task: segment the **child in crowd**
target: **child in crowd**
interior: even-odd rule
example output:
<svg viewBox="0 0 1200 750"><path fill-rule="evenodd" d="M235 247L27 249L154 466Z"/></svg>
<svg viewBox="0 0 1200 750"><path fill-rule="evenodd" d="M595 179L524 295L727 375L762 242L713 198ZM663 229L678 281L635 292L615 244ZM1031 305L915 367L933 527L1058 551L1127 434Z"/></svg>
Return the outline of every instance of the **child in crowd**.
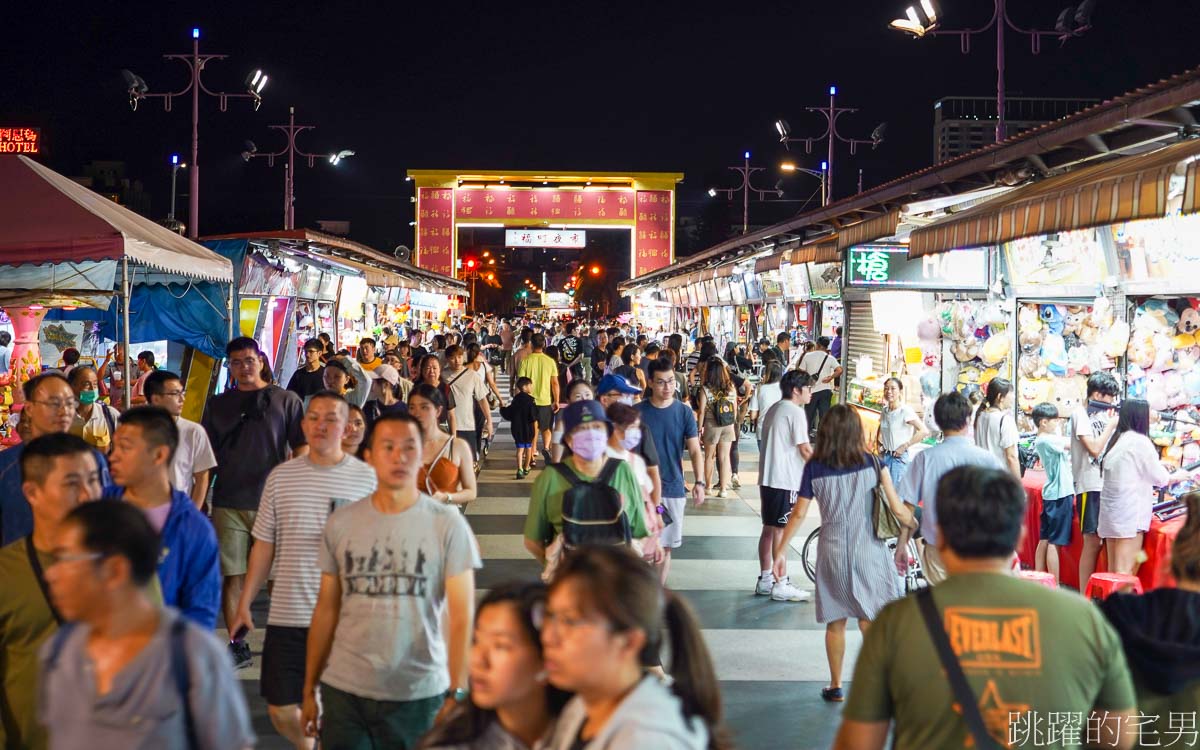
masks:
<svg viewBox="0 0 1200 750"><path fill-rule="evenodd" d="M511 423L512 435L516 444L518 464L516 478L521 479L528 475L532 468L534 454L533 443L537 432L535 428L536 420L535 416L536 410L535 400L532 394L532 380L527 377L518 377L515 383L517 391L509 405L500 407L500 415Z"/></svg>
<svg viewBox="0 0 1200 750"><path fill-rule="evenodd" d="M1039 541L1036 552L1036 571L1048 570L1059 581L1059 547L1068 547L1071 541L1074 498L1074 482L1070 462L1070 439L1061 435L1060 426L1062 419L1055 405L1050 403L1040 403L1033 408L1031 416L1037 430L1035 447L1047 476L1043 491L1042 511L1040 517Z"/></svg>

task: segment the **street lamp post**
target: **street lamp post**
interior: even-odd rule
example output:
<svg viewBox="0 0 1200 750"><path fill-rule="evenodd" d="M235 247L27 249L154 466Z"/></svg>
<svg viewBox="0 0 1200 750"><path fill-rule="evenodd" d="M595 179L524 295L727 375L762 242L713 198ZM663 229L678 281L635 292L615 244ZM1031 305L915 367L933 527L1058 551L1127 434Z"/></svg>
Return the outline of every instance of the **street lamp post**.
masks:
<svg viewBox="0 0 1200 750"><path fill-rule="evenodd" d="M247 148L241 155L244 161L249 162L252 158L261 157L267 158L269 167L274 167L274 158L286 155L284 194L284 230L294 230L294 164L296 155L307 158L309 168L313 167L316 159L328 159L330 164L335 165L348 156L353 156L355 152L350 150L343 150L327 154L314 154L302 151L296 145L297 134L309 130L315 129L315 125L295 125L294 106L289 106L289 121L287 125L270 125L270 129L277 130L283 133L287 140L287 145L278 152L259 153L253 142L247 141Z"/></svg>
<svg viewBox="0 0 1200 750"><path fill-rule="evenodd" d="M970 41L973 36L983 34L994 28L996 32L997 107L996 142L1000 142L1007 138L1005 104L1006 99L1005 80L1005 34L1007 29L1030 38L1032 55L1040 55L1042 38L1058 38L1063 44L1072 37L1080 36L1091 28L1091 17L1096 0L1084 0L1076 7L1068 7L1060 13L1054 30L1026 29L1015 24L1007 14L1007 0L993 0L994 12L989 22L980 28L950 29L940 29L940 16L933 0L919 0L920 11L912 5L906 9L906 18L892 21L889 27L921 38L927 35L936 36L959 36L961 53L966 54L970 53Z"/></svg>
<svg viewBox="0 0 1200 750"><path fill-rule="evenodd" d="M826 177L826 173L828 169L828 161L822 161L820 171L800 167L790 162L783 163L780 167L782 171L791 173L796 172L804 173L817 178L820 180L821 197L821 205L824 206L828 205L828 201ZM861 171L860 169L859 190L861 193Z"/></svg>
<svg viewBox="0 0 1200 750"><path fill-rule="evenodd" d="M827 141L827 158L823 165L824 181L823 196L823 206L833 200L833 176L835 157L835 144L840 141L849 145L851 155L855 155L858 146L870 145L873 149L882 143L887 123L878 125L867 140L847 137L838 132L837 121L842 114L858 112L857 108L836 107L837 86L831 85L828 90L829 102L827 107L807 107L806 111L819 113L825 117L827 124L826 131L818 136L809 138L791 137L790 127L786 120L781 119L776 121L775 125L780 137L780 142L790 149L789 143L798 142L805 144L806 153L811 153L813 144L822 140Z"/></svg>
<svg viewBox="0 0 1200 750"><path fill-rule="evenodd" d="M176 183L177 173L179 169L188 167L186 163L180 163L178 154L172 154L171 158L172 168L170 210L168 216L168 220L173 222L175 220L176 206Z"/></svg>
<svg viewBox="0 0 1200 750"><path fill-rule="evenodd" d="M259 69L246 78L247 89L245 93L211 92L201 80L201 72L209 60L225 60L228 55L200 54L198 50L199 28L192 28L193 48L190 54L163 55L165 59L179 60L189 67L190 80L187 86L180 91L167 93L150 93L147 85L143 79L127 70L122 71L127 85L131 108L136 110L137 104L143 98L163 98L165 111L171 111L174 98L192 92L192 114L191 157L189 175L189 200L188 237L194 240L198 237L199 219L199 179L198 144L199 98L200 91L218 99L220 112L226 111L229 98L245 98L253 100L255 111L260 106L262 93L269 77Z"/></svg>
<svg viewBox="0 0 1200 750"><path fill-rule="evenodd" d="M749 197L751 192L755 192L760 201L766 200L765 195L774 193L778 198L782 195L782 191L777 189L762 189L754 187L751 183L752 175L757 172L765 171L765 168L750 166L750 151L744 151L744 165L727 167L731 170L740 174L742 178L742 185L732 188L710 188L708 192L711 197L715 197L719 193L723 193L727 199L732 200L733 194L739 192L743 193L743 234L748 233L748 219Z"/></svg>

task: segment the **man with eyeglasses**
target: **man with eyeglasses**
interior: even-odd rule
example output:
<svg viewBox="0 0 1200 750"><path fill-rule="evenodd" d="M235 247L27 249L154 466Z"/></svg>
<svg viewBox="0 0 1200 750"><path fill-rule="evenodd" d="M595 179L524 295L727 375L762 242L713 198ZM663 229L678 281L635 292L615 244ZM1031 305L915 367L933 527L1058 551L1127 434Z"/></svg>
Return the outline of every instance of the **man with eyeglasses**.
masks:
<svg viewBox="0 0 1200 750"><path fill-rule="evenodd" d="M324 345L318 338L308 339L303 350L305 360L302 366L298 367L289 380L286 389L297 394L302 400L324 389L324 363L321 358L324 351Z"/></svg>
<svg viewBox="0 0 1200 750"><path fill-rule="evenodd" d="M185 388L179 375L165 370L158 370L149 374L144 385L144 394L150 405L164 408L174 418L179 434L178 446L171 463L171 483L174 488L188 495L198 509L203 510L209 489L210 474L217 464L207 433L201 425L181 417L185 398Z"/></svg>
<svg viewBox="0 0 1200 750"><path fill-rule="evenodd" d="M41 645L58 630L60 617L48 598L44 571L54 563L52 551L65 515L80 503L99 497L102 490L100 468L95 458L94 449L79 437L63 433L55 433L37 438L24 446L20 462L24 491L31 505L33 521L32 533L0 549L0 578L4 583L0 595L0 747L30 748L40 750L47 745L46 731L37 722L35 701L38 677L37 652Z"/></svg>
<svg viewBox="0 0 1200 750"><path fill-rule="evenodd" d="M33 377L22 386L25 399L23 413L27 414L31 440L46 435L69 432L75 418L78 402L67 378L55 370ZM32 532L33 515L24 491L20 461L25 443L0 451L0 547L28 535ZM100 472L102 484L108 483L107 463L100 451L94 451Z"/></svg>
<svg viewBox="0 0 1200 750"><path fill-rule="evenodd" d="M142 511L125 502L98 502L80 505L66 515L53 546L54 562L45 570L51 597L68 624L44 644L39 655L41 677L37 691L38 719L47 730L52 748L148 748L209 750L250 748L256 743L245 698L221 645L210 633L170 609L156 604L149 591L160 553L159 537Z"/></svg>
<svg viewBox="0 0 1200 750"><path fill-rule="evenodd" d="M212 497L213 515L220 551L220 565L223 578L222 609L227 627L234 621L247 567L253 525L266 479L272 469L292 457L307 454L307 448L302 429L303 407L301 400L295 393L283 389L264 379L264 359L256 341L248 337L238 337L226 346L226 355L231 377L237 383L235 388L210 399L202 421L217 459L216 479ZM251 663L248 643L231 643L236 666L241 667Z"/></svg>

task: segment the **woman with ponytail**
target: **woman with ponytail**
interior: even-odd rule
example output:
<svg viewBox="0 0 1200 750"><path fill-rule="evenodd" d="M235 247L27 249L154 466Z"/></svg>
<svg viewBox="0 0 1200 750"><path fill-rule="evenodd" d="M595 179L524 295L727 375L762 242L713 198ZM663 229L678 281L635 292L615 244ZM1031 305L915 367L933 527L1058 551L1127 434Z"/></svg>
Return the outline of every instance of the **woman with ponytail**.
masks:
<svg viewBox="0 0 1200 750"><path fill-rule="evenodd" d="M987 384L985 401L976 413L974 424L974 438L977 446L990 452L1006 466L1017 478L1021 477L1018 446L1019 435L1013 410L1015 393L1012 382L1002 377L994 377Z"/></svg>
<svg viewBox="0 0 1200 750"><path fill-rule="evenodd" d="M470 697L428 734L419 746L423 750L526 750L540 745L571 695L547 684L538 625L545 604L546 588L539 582L502 585L491 590L478 606L470 658Z"/></svg>
<svg viewBox="0 0 1200 750"><path fill-rule="evenodd" d="M1176 731L1172 724L1177 716L1191 716L1200 704L1200 492L1193 492L1182 497L1187 507L1186 523L1175 538L1171 558L1171 573L1176 578L1177 588L1162 587L1141 595L1119 594L1111 596L1100 605L1104 613L1120 635L1137 692L1137 706L1142 717L1157 717L1151 727L1143 727L1144 736L1155 736L1149 732L1157 731L1160 737Z"/></svg>
<svg viewBox="0 0 1200 750"><path fill-rule="evenodd" d="M694 614L684 601L660 585L657 573L625 547L581 547L563 557L548 596L541 634L549 684L576 695L566 706L544 750L599 750L609 748L652 748L656 750L725 750L729 745L722 723L722 708L716 675ZM671 686L645 670L664 645L669 646ZM669 641L662 643L664 629Z"/></svg>

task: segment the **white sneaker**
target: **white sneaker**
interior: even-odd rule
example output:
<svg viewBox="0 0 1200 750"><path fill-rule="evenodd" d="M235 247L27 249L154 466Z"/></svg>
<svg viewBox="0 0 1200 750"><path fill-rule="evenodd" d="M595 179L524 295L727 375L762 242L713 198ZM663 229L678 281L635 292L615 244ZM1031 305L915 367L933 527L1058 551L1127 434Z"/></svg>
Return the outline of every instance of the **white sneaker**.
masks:
<svg viewBox="0 0 1200 750"><path fill-rule="evenodd" d="M774 585L774 580L773 576L765 579L761 577L757 581L755 591L755 595L760 596L769 596L772 592L772 588Z"/></svg>
<svg viewBox="0 0 1200 750"><path fill-rule="evenodd" d="M801 590L791 584L789 579L785 578L775 583L771 590L771 599L774 601L801 602L811 600L811 594L807 591Z"/></svg>

